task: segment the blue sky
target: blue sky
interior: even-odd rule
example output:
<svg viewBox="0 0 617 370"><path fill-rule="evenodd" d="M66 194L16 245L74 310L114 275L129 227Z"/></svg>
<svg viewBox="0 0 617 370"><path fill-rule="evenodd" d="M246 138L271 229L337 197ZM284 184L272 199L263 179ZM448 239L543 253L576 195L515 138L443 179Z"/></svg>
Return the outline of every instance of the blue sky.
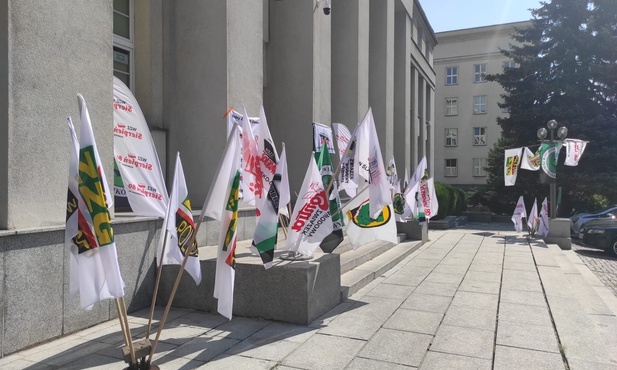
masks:
<svg viewBox="0 0 617 370"><path fill-rule="evenodd" d="M419 0L422 7L434 31L438 32L492 25L497 24L522 21L531 19L531 15L528 9L533 8L535 9L540 7L540 0Z"/></svg>

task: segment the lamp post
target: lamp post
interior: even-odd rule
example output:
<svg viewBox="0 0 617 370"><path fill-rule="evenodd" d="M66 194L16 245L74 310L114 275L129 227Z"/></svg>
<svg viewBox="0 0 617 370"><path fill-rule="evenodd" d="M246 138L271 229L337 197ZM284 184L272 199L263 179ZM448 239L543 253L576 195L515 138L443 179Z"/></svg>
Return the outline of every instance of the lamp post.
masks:
<svg viewBox="0 0 617 370"><path fill-rule="evenodd" d="M549 142L554 147L556 143L563 141L567 136L568 130L564 125L558 128L558 123L554 119L547 122L547 128L541 127L537 132L537 136L542 143ZM550 192L549 196L550 202L550 218L555 220L556 216L556 170L554 173L554 177L550 179ZM545 158L541 158L542 167L544 172L548 172L545 169L548 164L544 165L546 160L550 161L550 155ZM557 149L551 154L555 156L552 163L556 167L559 150ZM550 140L545 140L549 134L550 132ZM555 130L557 137L560 140L555 140Z"/></svg>

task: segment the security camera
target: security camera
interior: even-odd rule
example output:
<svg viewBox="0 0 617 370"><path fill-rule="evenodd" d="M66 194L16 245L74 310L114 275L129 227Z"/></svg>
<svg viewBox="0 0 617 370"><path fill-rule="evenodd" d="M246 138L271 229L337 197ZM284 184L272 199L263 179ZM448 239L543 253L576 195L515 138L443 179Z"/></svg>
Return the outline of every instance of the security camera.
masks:
<svg viewBox="0 0 617 370"><path fill-rule="evenodd" d="M325 15L329 15L331 11L331 9L330 0L326 0L324 5L323 7L323 11Z"/></svg>

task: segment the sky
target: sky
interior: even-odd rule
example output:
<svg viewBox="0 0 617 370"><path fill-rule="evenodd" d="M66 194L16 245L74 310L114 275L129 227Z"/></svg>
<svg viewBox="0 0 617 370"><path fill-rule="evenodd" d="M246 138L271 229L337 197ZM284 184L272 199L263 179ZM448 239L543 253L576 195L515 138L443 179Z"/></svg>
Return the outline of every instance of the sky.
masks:
<svg viewBox="0 0 617 370"><path fill-rule="evenodd" d="M540 0L419 0L420 3L434 31L438 32L469 28L514 22L527 20L531 19L531 15L528 9L532 8L535 9L540 7Z"/></svg>

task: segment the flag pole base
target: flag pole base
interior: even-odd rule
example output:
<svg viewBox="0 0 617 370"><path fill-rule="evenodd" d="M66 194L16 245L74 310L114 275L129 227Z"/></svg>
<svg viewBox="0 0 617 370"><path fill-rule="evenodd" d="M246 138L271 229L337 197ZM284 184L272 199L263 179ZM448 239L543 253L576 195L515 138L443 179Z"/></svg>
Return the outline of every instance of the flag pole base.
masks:
<svg viewBox="0 0 617 370"><path fill-rule="evenodd" d="M296 261L304 261L309 260L313 258L313 256L306 256L300 253L291 251L287 254L284 254L279 257L281 260Z"/></svg>
<svg viewBox="0 0 617 370"><path fill-rule="evenodd" d="M141 340L133 343L135 353L135 357L137 360L136 364L131 363L131 357L130 350L129 346L124 346L121 348L124 361L130 366L124 369L127 370L159 370L159 366L146 363L146 358L149 354L151 350L151 344L148 338Z"/></svg>

